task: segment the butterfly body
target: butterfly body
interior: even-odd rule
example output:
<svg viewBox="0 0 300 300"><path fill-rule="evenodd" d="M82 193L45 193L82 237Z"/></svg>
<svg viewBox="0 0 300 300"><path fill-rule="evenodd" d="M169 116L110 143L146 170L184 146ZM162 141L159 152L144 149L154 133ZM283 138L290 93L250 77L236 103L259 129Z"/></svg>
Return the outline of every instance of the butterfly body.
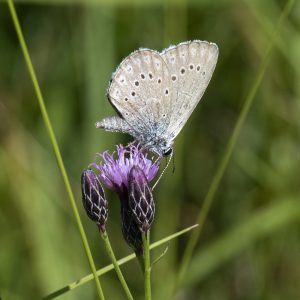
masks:
<svg viewBox="0 0 300 300"><path fill-rule="evenodd" d="M160 53L150 49L141 49L134 52L124 59L113 75L107 92L108 98L120 116L108 117L96 123L96 127L111 131L128 133L144 146L160 155L169 155L172 151L173 141L185 124L201 98L210 80L218 58L218 48L216 44L203 41L192 41L182 43L176 46L171 46Z"/></svg>

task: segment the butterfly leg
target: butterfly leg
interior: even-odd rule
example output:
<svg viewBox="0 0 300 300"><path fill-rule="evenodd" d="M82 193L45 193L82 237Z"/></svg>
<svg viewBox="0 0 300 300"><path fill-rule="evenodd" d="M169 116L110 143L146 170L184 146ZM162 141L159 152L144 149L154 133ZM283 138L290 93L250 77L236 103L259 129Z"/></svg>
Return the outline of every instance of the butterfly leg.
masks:
<svg viewBox="0 0 300 300"><path fill-rule="evenodd" d="M158 178L152 187L152 189L153 191L161 179L169 165L171 161L173 156L173 152L172 152L169 157L166 164Z"/></svg>

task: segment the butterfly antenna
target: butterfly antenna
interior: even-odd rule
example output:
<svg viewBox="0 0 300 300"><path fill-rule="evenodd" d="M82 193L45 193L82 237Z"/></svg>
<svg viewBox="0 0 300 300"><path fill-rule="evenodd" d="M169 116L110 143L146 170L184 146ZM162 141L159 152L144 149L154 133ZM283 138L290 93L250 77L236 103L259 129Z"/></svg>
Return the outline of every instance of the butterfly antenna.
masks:
<svg viewBox="0 0 300 300"><path fill-rule="evenodd" d="M172 151L166 165L162 171L160 175L155 183L152 188L152 190L154 190L157 184L158 184L162 177L169 165L173 157L173 151Z"/></svg>

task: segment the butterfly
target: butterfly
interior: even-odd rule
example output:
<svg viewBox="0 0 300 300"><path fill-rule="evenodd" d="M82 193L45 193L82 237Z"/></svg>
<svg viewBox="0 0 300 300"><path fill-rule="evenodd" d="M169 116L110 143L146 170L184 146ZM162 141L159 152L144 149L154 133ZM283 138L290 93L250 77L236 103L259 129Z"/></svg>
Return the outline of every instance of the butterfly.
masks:
<svg viewBox="0 0 300 300"><path fill-rule="evenodd" d="M132 53L123 60L112 76L107 92L108 99L116 110L119 115L105 118L96 123L96 127L107 131L128 133L143 146L160 156L167 156L172 153L174 139L180 132L205 92L214 71L218 57L218 48L216 44L198 40L181 43L175 46L171 46L161 52L143 48Z"/></svg>

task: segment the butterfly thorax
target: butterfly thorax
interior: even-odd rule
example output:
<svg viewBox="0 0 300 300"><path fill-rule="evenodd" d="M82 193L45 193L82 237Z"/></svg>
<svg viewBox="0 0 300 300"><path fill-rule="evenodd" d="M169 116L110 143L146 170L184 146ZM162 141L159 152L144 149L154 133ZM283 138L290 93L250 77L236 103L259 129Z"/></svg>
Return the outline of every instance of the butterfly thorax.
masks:
<svg viewBox="0 0 300 300"><path fill-rule="evenodd" d="M168 156L172 153L173 149L173 142L172 140L170 141L166 139L162 138L159 138L152 140L145 143L145 141L140 141L143 143L144 143L146 148L160 156Z"/></svg>

